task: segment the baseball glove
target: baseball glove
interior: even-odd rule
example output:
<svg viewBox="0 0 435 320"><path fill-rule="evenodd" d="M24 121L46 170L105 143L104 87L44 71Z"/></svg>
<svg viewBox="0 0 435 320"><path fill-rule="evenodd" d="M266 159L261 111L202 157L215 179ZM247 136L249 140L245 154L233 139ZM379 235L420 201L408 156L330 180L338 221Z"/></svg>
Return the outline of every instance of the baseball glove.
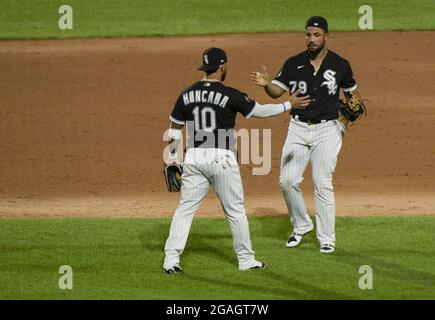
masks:
<svg viewBox="0 0 435 320"><path fill-rule="evenodd" d="M175 162L167 164L166 162L164 165L163 174L165 178L166 185L169 192L179 192L181 187L181 177L183 169L181 164Z"/></svg>
<svg viewBox="0 0 435 320"><path fill-rule="evenodd" d="M338 103L338 108L340 115L340 120L346 124L355 122L359 119L362 114L366 115L366 109L365 105L354 96L351 96L345 100L339 100Z"/></svg>

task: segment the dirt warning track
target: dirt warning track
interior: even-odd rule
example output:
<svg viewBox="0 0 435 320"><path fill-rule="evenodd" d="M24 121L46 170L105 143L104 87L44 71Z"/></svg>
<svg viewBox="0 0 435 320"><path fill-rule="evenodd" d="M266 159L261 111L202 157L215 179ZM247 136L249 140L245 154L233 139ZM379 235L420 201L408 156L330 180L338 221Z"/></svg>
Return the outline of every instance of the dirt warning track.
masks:
<svg viewBox="0 0 435 320"><path fill-rule="evenodd" d="M228 84L248 93L261 103L272 102L263 91L250 82L249 74L265 65L273 76L287 57L305 49L303 33L121 39L54 40L48 41L0 41L0 217L103 216L170 216L177 205L179 195L166 192L161 172L164 143L162 136L169 123L168 117L175 98L181 90L203 75L196 71L203 49L213 46L222 47L227 51L229 62ZM334 179L338 215L415 214L435 214L435 135L434 126L435 32L363 32L359 33L332 33L329 40L329 48L348 59L352 64L360 93L367 99L368 116L347 131L339 158ZM272 129L272 170L268 176L252 176L253 165L241 165L247 213L259 215L287 214L279 187L279 164L289 119L286 114L276 118L248 120L238 117L237 128ZM198 215L224 215L211 190ZM306 172L303 188L308 207L313 212L312 187L309 167Z"/></svg>

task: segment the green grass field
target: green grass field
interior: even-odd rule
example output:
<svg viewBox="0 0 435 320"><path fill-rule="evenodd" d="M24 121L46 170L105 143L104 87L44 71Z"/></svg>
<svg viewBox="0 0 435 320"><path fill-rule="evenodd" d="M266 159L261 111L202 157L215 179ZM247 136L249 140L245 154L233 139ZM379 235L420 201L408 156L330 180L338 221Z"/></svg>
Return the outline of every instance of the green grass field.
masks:
<svg viewBox="0 0 435 320"><path fill-rule="evenodd" d="M269 269L238 272L229 227L225 219L209 218L198 218L194 220L186 250L181 259L185 274L169 275L162 272L163 248L171 219L4 219L0 220L0 299L254 299L435 299L435 252L434 243L435 217L379 217L337 218L337 251L331 255L320 254L314 233L310 234L298 249L287 249L284 245L290 228L288 217L265 217L261 218L249 218L253 243L257 256L269 265ZM73 290L61 290L58 286L59 275L58 270L61 265L70 265L73 270ZM363 265L370 265L373 271L373 289L361 290L358 285L361 275L358 268Z"/></svg>
<svg viewBox="0 0 435 320"><path fill-rule="evenodd" d="M66 2L58 0L2 0L0 14L0 39L28 39L86 37L111 37L215 34L228 33L241 33L301 31L307 18L312 15L324 15L329 20L331 31L357 31L360 14L358 10L361 5L367 4L372 6L374 17L374 30L435 30L435 0L372 0L368 1L354 0L302 0L298 1L276 0L133 0L126 1L110 0L71 0ZM58 26L59 14L59 6L67 3L73 7L73 30L60 30Z"/></svg>
<svg viewBox="0 0 435 320"><path fill-rule="evenodd" d="M268 269L239 273L228 224L224 219L207 218L195 219L182 263L185 273L171 277L162 272L163 248L171 219L0 219L0 299L284 299L435 299L435 217L365 217L337 219L337 251L331 256L320 255L314 232L309 236L300 248L293 250L283 246L291 228L287 217L250 218L251 234L257 257L269 265ZM323 15L328 19L331 31L358 31L359 7L365 4L371 5L374 11L374 31L387 30L435 30L435 0L369 0L337 0L333 1L313 0L290 1L286 0L134 0L128 1L106 0L2 0L0 8L0 39L38 39L61 38L151 36L301 31L308 16ZM74 30L60 30L58 26L59 6L67 3L73 7ZM59 275L58 270L61 265L71 265L74 273L74 290L61 290L58 286ZM363 265L370 265L374 273L374 289L362 290L357 286L361 275L358 268Z"/></svg>

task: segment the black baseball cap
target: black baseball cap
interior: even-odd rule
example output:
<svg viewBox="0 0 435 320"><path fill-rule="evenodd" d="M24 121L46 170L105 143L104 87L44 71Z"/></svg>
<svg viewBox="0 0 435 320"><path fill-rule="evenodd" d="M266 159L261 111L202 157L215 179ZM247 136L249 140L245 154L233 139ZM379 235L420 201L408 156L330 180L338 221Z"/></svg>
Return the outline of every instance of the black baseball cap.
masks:
<svg viewBox="0 0 435 320"><path fill-rule="evenodd" d="M223 50L219 48L212 47L204 51L202 55L202 63L203 63L198 69L198 70L207 72L211 71L216 70L223 64L227 62L227 56L224 50Z"/></svg>
<svg viewBox="0 0 435 320"><path fill-rule="evenodd" d="M310 27L317 27L323 29L327 34L328 30L328 25L327 21L324 17L320 16L314 16L312 17L311 17L307 20L305 28Z"/></svg>

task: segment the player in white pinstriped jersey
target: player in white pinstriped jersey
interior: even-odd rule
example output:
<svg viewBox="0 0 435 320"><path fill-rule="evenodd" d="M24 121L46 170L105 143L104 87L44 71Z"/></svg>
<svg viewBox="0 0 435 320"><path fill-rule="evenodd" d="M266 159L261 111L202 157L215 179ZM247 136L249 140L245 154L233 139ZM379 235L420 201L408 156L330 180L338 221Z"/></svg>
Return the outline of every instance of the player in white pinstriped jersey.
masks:
<svg viewBox="0 0 435 320"><path fill-rule="evenodd" d="M188 137L187 148L183 168L180 203L174 215L165 247L164 271L170 274L181 272L180 257L185 247L193 217L211 185L214 189L222 205L226 217L229 223L233 238L233 246L237 256L239 270L246 270L266 267L264 263L256 260L252 249L247 218L245 214L243 188L239 168L235 154L234 126L237 113L242 113L246 118L253 117L265 118L283 113L291 109L304 108L311 102L308 96L298 97L297 95L290 96L289 101L279 104L262 105L248 98L246 94L223 84L227 69L227 57L224 51L218 48L210 48L204 52L202 58L203 64L199 69L206 73L205 78L184 90L176 101L170 117L171 125L169 132L171 158L174 158L181 135L181 130L186 124Z"/></svg>
<svg viewBox="0 0 435 320"><path fill-rule="evenodd" d="M263 86L268 95L274 98L278 98L287 91L292 93L299 89L301 93L309 95L313 101L305 110L295 110L291 112L292 117L282 155L280 183L294 229L287 242L287 247L295 247L299 245L303 237L313 229L313 224L307 212L300 188L300 184L303 179L303 172L311 159L316 212L317 238L320 244L320 253L332 253L335 249L335 202L332 182L332 178L345 129L345 125L338 120L339 115L337 104L339 97L339 88L347 96L355 95L361 101L349 62L327 48L328 25L326 19L317 15L308 19L306 26L306 39L308 50L288 59L274 80L269 82L267 72L254 72L251 77L255 84Z"/></svg>

